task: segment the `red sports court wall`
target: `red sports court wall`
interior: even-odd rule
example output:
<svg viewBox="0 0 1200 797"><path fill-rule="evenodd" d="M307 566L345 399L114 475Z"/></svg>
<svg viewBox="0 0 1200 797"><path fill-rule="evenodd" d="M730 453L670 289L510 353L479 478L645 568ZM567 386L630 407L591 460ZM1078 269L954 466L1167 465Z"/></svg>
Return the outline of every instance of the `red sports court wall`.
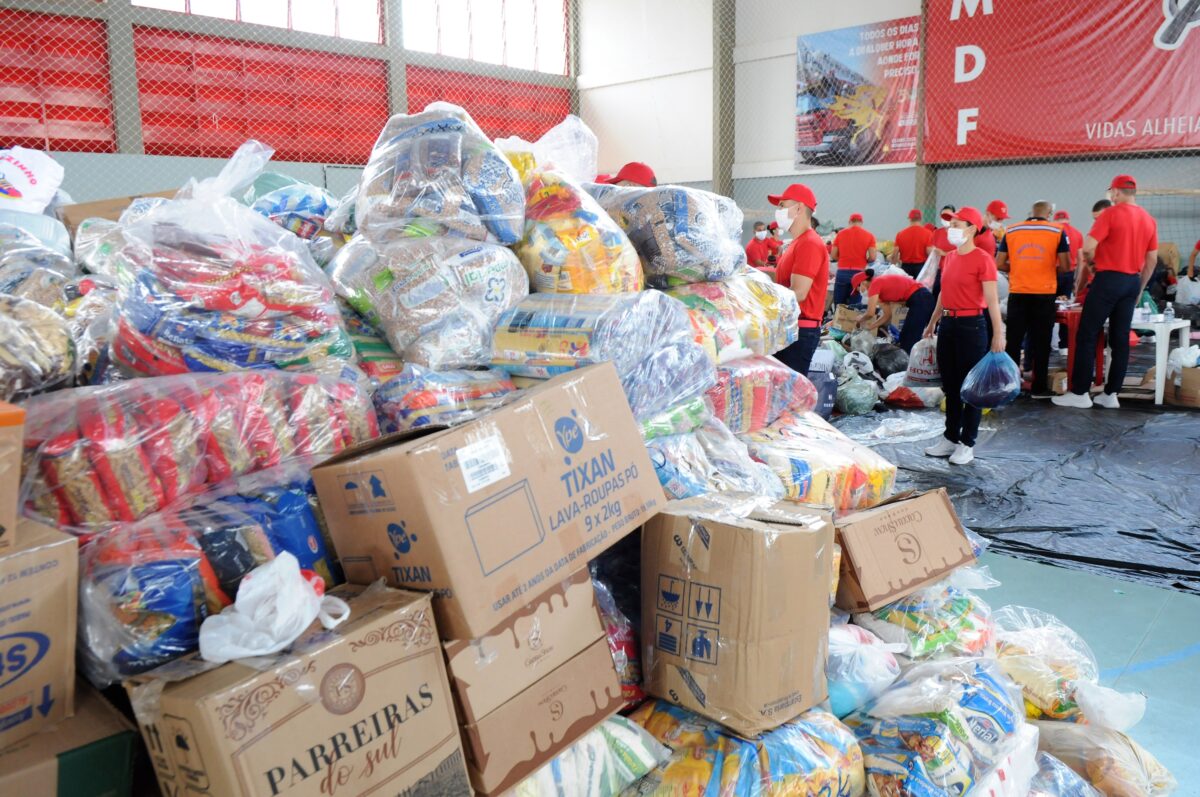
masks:
<svg viewBox="0 0 1200 797"><path fill-rule="evenodd" d="M464 107L488 136L495 138L516 135L528 141L535 140L571 112L569 90L541 85L486 77L461 72L409 65L406 69L409 114L418 112L431 102L442 100Z"/></svg>

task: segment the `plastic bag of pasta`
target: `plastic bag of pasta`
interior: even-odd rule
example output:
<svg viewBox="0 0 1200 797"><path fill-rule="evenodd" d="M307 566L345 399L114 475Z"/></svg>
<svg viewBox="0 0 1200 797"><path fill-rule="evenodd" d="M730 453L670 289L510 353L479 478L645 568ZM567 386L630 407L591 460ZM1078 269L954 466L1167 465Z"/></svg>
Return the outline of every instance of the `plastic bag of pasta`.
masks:
<svg viewBox="0 0 1200 797"><path fill-rule="evenodd" d="M357 229L379 244L402 238L449 236L483 240L490 235L502 244L511 245L521 240L524 223L525 193L516 170L462 107L437 101L418 114L398 114L391 117L379 135L360 180L354 216Z"/></svg>
<svg viewBox="0 0 1200 797"><path fill-rule="evenodd" d="M794 293L759 276L741 273L722 282L703 282L671 288L667 293L683 302L687 308L700 311L711 322L714 336L713 344L720 364L751 355L772 355L796 340L799 310Z"/></svg>
<svg viewBox="0 0 1200 797"><path fill-rule="evenodd" d="M1115 730L1068 723L1037 722L1040 735L1039 750L1054 756L1107 797L1168 797L1179 785L1171 772L1148 751L1127 735Z"/></svg>
<svg viewBox="0 0 1200 797"><path fill-rule="evenodd" d="M735 275L746 266L745 252L740 242L744 215L733 200L707 191L675 185L642 188L590 184L586 187L628 235L642 260L648 285L660 288L687 283L720 281Z"/></svg>
<svg viewBox="0 0 1200 797"><path fill-rule="evenodd" d="M641 291L636 293L575 295L531 294L501 316L496 324L493 342L492 364L516 376L545 378L599 362L612 361L621 377L627 377L649 356L673 344L693 340L693 327L682 304L661 292Z"/></svg>
<svg viewBox="0 0 1200 797"><path fill-rule="evenodd" d="M804 413L814 409L817 397L816 389L805 376L794 371L772 357L754 355L722 364L717 369L717 384L707 392L706 397L714 416L722 420L733 433L742 434L757 431L771 424L787 410Z"/></svg>
<svg viewBox="0 0 1200 797"><path fill-rule="evenodd" d="M338 252L329 270L338 294L385 336L402 360L439 370L487 365L491 355L493 328L501 316L528 295L528 278L512 250L495 244L443 237L395 241L386 245L376 245L360 234Z"/></svg>
<svg viewBox="0 0 1200 797"><path fill-rule="evenodd" d="M516 389L508 375L495 369L486 369L477 371L455 370L438 372L412 364L406 364L402 372L379 387L374 398L384 433L399 432L431 425L454 425L474 419L483 413L502 404Z"/></svg>
<svg viewBox="0 0 1200 797"><path fill-rule="evenodd" d="M337 208L337 199L324 189L307 183L297 182L279 188L256 198L251 206L253 210L283 228L306 240L314 238L323 228L326 220Z"/></svg>
<svg viewBox="0 0 1200 797"><path fill-rule="evenodd" d="M377 418L362 375L347 365L343 373L328 375L255 372L167 377L66 390L27 401L24 472L25 515L80 533L97 532L159 512L183 498L229 480L295 460L326 456L379 435Z"/></svg>
<svg viewBox="0 0 1200 797"><path fill-rule="evenodd" d="M13 401L69 384L74 377L77 363L75 346L71 333L62 317L50 309L36 302L11 296L0 295L0 400Z"/></svg>

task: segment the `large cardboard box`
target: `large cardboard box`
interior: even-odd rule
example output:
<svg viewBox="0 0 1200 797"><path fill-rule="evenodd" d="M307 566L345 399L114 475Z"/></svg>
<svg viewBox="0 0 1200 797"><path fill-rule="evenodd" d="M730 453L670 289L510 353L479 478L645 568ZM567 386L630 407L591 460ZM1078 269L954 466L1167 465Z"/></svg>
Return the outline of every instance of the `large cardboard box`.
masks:
<svg viewBox="0 0 1200 797"><path fill-rule="evenodd" d="M856 309L852 308L847 305L837 305L830 326L845 332L850 333L856 331L858 318L862 313L862 309Z"/></svg>
<svg viewBox="0 0 1200 797"><path fill-rule="evenodd" d="M782 724L824 700L833 527L830 515L810 507L780 502L768 512L741 519L729 516L719 503L703 498L672 502L644 528L642 540L643 659L646 692L718 721L740 735L753 736Z"/></svg>
<svg viewBox="0 0 1200 797"><path fill-rule="evenodd" d="M172 189L164 191L104 199L64 206L59 213L61 219L73 237L80 223L87 218L102 218L114 221L118 220L121 214L135 199L143 197L154 197L173 198L179 189Z"/></svg>
<svg viewBox="0 0 1200 797"><path fill-rule="evenodd" d="M507 789L534 772L622 707L624 702L607 641L602 638L477 723L462 728L472 786L481 794L492 795Z"/></svg>
<svg viewBox="0 0 1200 797"><path fill-rule="evenodd" d="M18 544L0 556L0 750L74 714L76 622L78 579L78 545L75 537L25 519L19 521Z"/></svg>
<svg viewBox="0 0 1200 797"><path fill-rule="evenodd" d="M315 622L287 651L268 663L211 665L195 657L182 659L125 682L164 795L231 797L314 797L324 795L468 794L469 788L452 701L428 594L380 588L341 587L331 592L349 601L351 618L331 632Z"/></svg>
<svg viewBox="0 0 1200 797"><path fill-rule="evenodd" d="M450 679L464 724L474 724L606 635L599 619L589 573L585 570L577 573L483 636L473 640L457 640L444 643Z"/></svg>
<svg viewBox="0 0 1200 797"><path fill-rule="evenodd" d="M0 751L0 794L59 795L74 797L127 797L131 794L134 744L136 732L132 724L97 692L84 682L77 686L74 716Z"/></svg>
<svg viewBox="0 0 1200 797"><path fill-rule="evenodd" d="M662 490L611 362L565 374L519 394L515 401L473 422L422 436L399 435L362 445L315 467L313 476L330 532L349 581L368 584L381 577L393 585L433 591L439 630L447 640L480 637L650 518L665 503Z"/></svg>
<svg viewBox="0 0 1200 797"><path fill-rule="evenodd" d="M971 546L945 489L941 488L930 492L902 494L874 508L845 516L837 521L838 543L842 546L843 556L836 606L851 612L872 611L909 595L922 587L937 581L952 571L975 560Z"/></svg>
<svg viewBox="0 0 1200 797"><path fill-rule="evenodd" d="M15 547L17 534L23 446L23 434L25 415L24 409L0 401L0 554Z"/></svg>

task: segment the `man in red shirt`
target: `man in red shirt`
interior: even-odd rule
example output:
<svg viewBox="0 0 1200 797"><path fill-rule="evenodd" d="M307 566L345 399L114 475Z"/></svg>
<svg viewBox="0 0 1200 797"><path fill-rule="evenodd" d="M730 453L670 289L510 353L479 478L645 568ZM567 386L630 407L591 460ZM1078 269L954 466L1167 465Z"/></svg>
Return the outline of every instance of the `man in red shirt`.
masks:
<svg viewBox="0 0 1200 797"><path fill-rule="evenodd" d="M986 227L976 235L974 242L977 247L985 251L994 258L997 252L997 242L1003 238L1005 229L1002 222L1010 217L1007 206L1002 200L994 200L986 206L985 219Z"/></svg>
<svg viewBox="0 0 1200 797"><path fill-rule="evenodd" d="M922 224L922 212L918 209L913 209L908 213L909 225L896 234L893 260L913 279L917 278L932 248L934 234Z"/></svg>
<svg viewBox="0 0 1200 797"><path fill-rule="evenodd" d="M768 201L777 206L776 219L781 230L787 230L793 237L793 241L782 254L777 265L776 282L791 289L795 293L800 309L798 340L776 354L779 360L801 374L807 375L813 354L818 346L827 290L830 261L823 241L812 227L812 218L817 202L812 190L803 184L791 184L781 195L768 195Z"/></svg>
<svg viewBox="0 0 1200 797"><path fill-rule="evenodd" d="M1137 184L1131 175L1119 175L1110 183L1109 198L1113 205L1099 215L1084 242L1082 253L1092 264L1095 274L1084 302L1077 334L1077 343L1070 393L1053 398L1057 406L1084 408L1094 406L1088 392L1094 371L1095 351L1099 335L1107 320L1111 360L1105 392L1096 398L1094 403L1105 408L1119 409L1118 394L1124 383L1129 357L1129 336L1134 308L1157 264L1158 245L1156 221L1136 203Z"/></svg>
<svg viewBox="0 0 1200 797"><path fill-rule="evenodd" d="M838 268L834 291L834 305L846 304L849 299L853 305L858 303L858 297L851 288L851 282L854 276L864 270L868 263L873 263L876 256L876 240L873 234L863 227L863 218L861 214L855 213L849 217L849 225L836 235L829 253L832 260L837 262Z"/></svg>
<svg viewBox="0 0 1200 797"><path fill-rule="evenodd" d="M754 227L754 234L745 249L748 263L753 267L761 269L768 268L768 259L771 253L767 240L767 234L766 225L762 222L755 222Z"/></svg>
<svg viewBox="0 0 1200 797"><path fill-rule="evenodd" d="M1054 215L1053 220L1063 225L1064 233L1067 238L1069 250L1069 268L1067 272L1058 274L1057 292L1060 297L1071 298L1074 294L1076 270L1080 260L1080 254L1083 243L1083 233L1071 224L1069 212L1065 210L1059 210ZM1068 342L1068 332L1065 324L1059 324L1058 348L1063 355L1067 354Z"/></svg>

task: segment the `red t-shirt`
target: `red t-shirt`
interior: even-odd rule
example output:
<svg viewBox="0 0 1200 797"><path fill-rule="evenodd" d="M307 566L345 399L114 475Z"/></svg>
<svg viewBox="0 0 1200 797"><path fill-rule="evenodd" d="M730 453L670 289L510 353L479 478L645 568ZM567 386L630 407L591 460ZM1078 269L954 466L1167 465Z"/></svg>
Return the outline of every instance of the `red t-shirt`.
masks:
<svg viewBox="0 0 1200 797"><path fill-rule="evenodd" d="M1120 203L1112 206L1101 213L1088 234L1098 242L1095 257L1095 268L1096 272L1109 271L1138 275L1144 268L1146 252L1158 249L1157 228L1155 220L1143 207L1129 203Z"/></svg>
<svg viewBox="0 0 1200 797"><path fill-rule="evenodd" d="M897 233L895 237L895 242L902 263L923 263L927 257L927 249L932 243L934 237L933 233L921 226L909 226Z"/></svg>
<svg viewBox="0 0 1200 797"><path fill-rule="evenodd" d="M839 270L863 270L867 264L867 250L876 246L876 240L873 234L861 226L850 226L840 231L834 239L833 246L837 247L839 252L838 263Z"/></svg>
<svg viewBox="0 0 1200 797"><path fill-rule="evenodd" d="M1083 235L1081 231L1073 226L1068 222L1063 222L1064 232L1068 240L1070 264L1070 270L1074 271L1077 265L1078 255L1083 243Z"/></svg>
<svg viewBox="0 0 1200 797"><path fill-rule="evenodd" d="M986 229L977 235L974 240L975 246L985 251L994 259L996 254L997 244L995 237L991 229Z"/></svg>
<svg viewBox="0 0 1200 797"><path fill-rule="evenodd" d="M772 254L778 255L783 246L783 240L768 236L765 242Z"/></svg>
<svg viewBox="0 0 1200 797"><path fill-rule="evenodd" d="M745 250L748 262L752 265L765 266L768 257L771 251L769 246L766 240L760 240L753 238L746 246ZM761 261L761 263L756 263L756 261Z"/></svg>
<svg viewBox="0 0 1200 797"><path fill-rule="evenodd" d="M982 309L986 307L982 284L989 281L993 282L997 281L997 270L994 258L984 250L977 248L964 256L956 251L946 256L942 262L941 302L945 310L963 310Z"/></svg>
<svg viewBox="0 0 1200 797"><path fill-rule="evenodd" d="M915 292L923 286L915 280L905 275L890 274L877 277L871 280L868 293L869 296L878 296L880 302L891 303L906 302Z"/></svg>
<svg viewBox="0 0 1200 797"><path fill-rule="evenodd" d="M824 242L816 232L810 229L792 241L779 259L776 272L776 282L790 289L792 275L803 276L812 279L812 285L800 308L800 319L820 321L823 317L826 293L828 289L830 261Z"/></svg>
<svg viewBox="0 0 1200 797"><path fill-rule="evenodd" d="M945 254L956 249L949 241L948 236L948 228L944 227L940 227L932 234L932 245L938 250Z"/></svg>

